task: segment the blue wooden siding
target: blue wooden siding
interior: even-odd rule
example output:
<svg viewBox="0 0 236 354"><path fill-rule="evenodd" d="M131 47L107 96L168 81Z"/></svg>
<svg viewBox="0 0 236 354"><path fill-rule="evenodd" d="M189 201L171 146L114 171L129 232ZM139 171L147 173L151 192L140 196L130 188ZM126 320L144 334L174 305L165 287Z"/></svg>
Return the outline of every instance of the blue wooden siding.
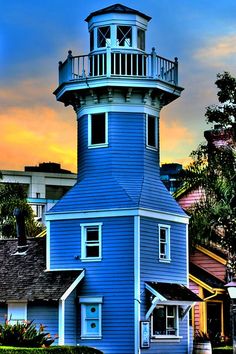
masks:
<svg viewBox="0 0 236 354"><path fill-rule="evenodd" d="M132 217L126 217L112 218L103 218L75 220L67 220L51 222L51 269L65 269L86 268L85 278L80 286L79 295L84 296L103 296L102 313L102 340L80 340L80 328L78 328L78 333L77 342L81 344L93 346L102 350L107 354L126 354L134 352L134 247L134 241L133 237L134 229L134 221ZM102 222L102 261L96 262L82 262L74 257L80 255L81 245L81 231L80 224L91 222Z"/></svg>
<svg viewBox="0 0 236 354"><path fill-rule="evenodd" d="M38 328L42 323L45 327L45 332L49 332L52 336L58 335L59 331L58 326L58 304L51 304L45 305L29 303L28 305L27 312L27 319L31 321L32 319L37 326ZM54 343L55 344L59 343L57 339Z"/></svg>
<svg viewBox="0 0 236 354"><path fill-rule="evenodd" d="M78 122L79 127L78 130L78 183L52 208L50 212L64 212L88 210L141 207L184 215L183 211L178 204L170 195L159 179L159 151L153 151L146 148L146 133L145 129L146 125L145 114L139 113L108 113L108 147L88 149L88 122L87 115L80 118Z"/></svg>
<svg viewBox="0 0 236 354"><path fill-rule="evenodd" d="M8 311L7 309L7 305L3 304L1 304L0 307L0 324L3 324L5 322Z"/></svg>
<svg viewBox="0 0 236 354"><path fill-rule="evenodd" d="M186 225L178 223L148 218L141 218L140 228L141 232L140 248L141 250L140 264L141 270L140 274L141 286L141 319L144 320L147 309L145 301L145 281L170 282L183 284L187 285L186 244ZM178 344L170 341L166 343L156 342L151 342L151 346L149 350L149 354L168 354L172 351L177 354L183 354L187 353L187 326L188 322L187 317L183 320L179 319L179 335L183 337ZM171 259L170 263L159 262L159 251L158 228L158 224L170 225L170 247ZM145 353L144 349L141 353Z"/></svg>
<svg viewBox="0 0 236 354"><path fill-rule="evenodd" d="M76 339L77 337L77 317L76 296L76 290L74 290L65 301L65 344L68 345L76 345L77 343Z"/></svg>

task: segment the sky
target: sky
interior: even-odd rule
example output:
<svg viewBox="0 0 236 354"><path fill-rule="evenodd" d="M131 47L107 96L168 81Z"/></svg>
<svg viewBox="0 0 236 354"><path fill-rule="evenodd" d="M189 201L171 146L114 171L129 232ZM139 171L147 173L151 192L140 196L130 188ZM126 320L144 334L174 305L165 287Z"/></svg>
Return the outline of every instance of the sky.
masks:
<svg viewBox="0 0 236 354"><path fill-rule="evenodd" d="M72 2L65 0L0 0L0 170L24 170L24 166L33 166L43 162L56 162L61 164L63 168L76 172L76 117L72 107L66 107L55 99L53 92L58 85L58 62L66 59L68 50L72 50L73 55L89 54L89 39L87 25L84 19L92 12L115 3L110 0L76 0ZM161 163L176 162L186 165L189 161L189 154L204 140L203 131L212 127L206 124L204 115L206 106L217 103L216 74L228 71L236 77L236 0L124 0L119 2L153 17L148 26L146 49L149 54L154 46L157 54L171 60L178 56L179 64L179 85L184 87L181 97L162 109L160 121Z"/></svg>

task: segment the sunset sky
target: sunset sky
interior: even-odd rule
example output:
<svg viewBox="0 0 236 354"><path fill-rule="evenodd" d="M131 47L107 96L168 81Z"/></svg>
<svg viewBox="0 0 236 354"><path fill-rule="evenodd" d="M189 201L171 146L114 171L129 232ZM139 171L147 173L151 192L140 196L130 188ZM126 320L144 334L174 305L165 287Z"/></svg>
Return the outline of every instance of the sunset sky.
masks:
<svg viewBox="0 0 236 354"><path fill-rule="evenodd" d="M62 103L58 103L52 93L58 85L58 61L66 59L68 49L72 50L74 55L88 54L89 39L85 19L89 13L115 3L110 0L97 1L93 0L77 0L72 2L67 0L9 0L1 2L0 24L0 170L23 170L25 165L36 165L41 162L51 161L61 163L62 167L76 172L76 120L74 110L70 107L65 108ZM203 139L203 130L211 128L205 124L204 115L206 106L217 103L215 82L217 73L227 71L236 77L236 0L147 0L143 1L123 0L122 4L136 9L152 17L147 34L147 52L154 46L158 55L170 59L179 58L179 84L185 88L181 97L161 111L161 162L172 162L187 163L189 154Z"/></svg>

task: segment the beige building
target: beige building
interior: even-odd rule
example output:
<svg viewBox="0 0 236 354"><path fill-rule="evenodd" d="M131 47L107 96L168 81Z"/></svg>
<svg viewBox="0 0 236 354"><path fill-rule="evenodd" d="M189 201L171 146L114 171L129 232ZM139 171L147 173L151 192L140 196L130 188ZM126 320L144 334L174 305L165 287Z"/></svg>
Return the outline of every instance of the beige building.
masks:
<svg viewBox="0 0 236 354"><path fill-rule="evenodd" d="M5 170L1 170L2 178L1 183L18 183L22 185L27 195L27 199L35 214L36 219L44 224L44 215L75 183L77 178L77 175L61 168L60 164L48 162L50 163L42 163L37 166L26 166L24 171Z"/></svg>

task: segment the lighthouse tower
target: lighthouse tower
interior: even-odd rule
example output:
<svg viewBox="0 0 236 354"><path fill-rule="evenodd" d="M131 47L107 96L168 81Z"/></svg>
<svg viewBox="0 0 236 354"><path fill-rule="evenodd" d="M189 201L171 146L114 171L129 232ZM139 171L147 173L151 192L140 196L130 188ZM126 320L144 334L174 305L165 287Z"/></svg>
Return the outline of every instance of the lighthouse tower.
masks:
<svg viewBox="0 0 236 354"><path fill-rule="evenodd" d="M69 50L67 59L59 64L59 85L54 93L57 100L73 107L76 113L78 125L78 182L47 214L47 267L49 271L84 270L85 276L74 292L73 310L77 325L72 326L70 317L73 311L67 313L65 308L61 313L63 326L59 330L60 343L94 346L108 354L166 353L174 347L176 353L188 353L189 346L188 310L193 301L193 294L186 288L188 275L187 242L186 238L188 218L160 181L159 170L159 119L161 108L180 96L182 88L178 86L178 63L176 58L172 61L157 55L154 48L149 54L146 50L146 33L150 17L138 11L120 4L116 4L91 13L86 19L90 37L90 52L86 55L74 55Z"/></svg>

